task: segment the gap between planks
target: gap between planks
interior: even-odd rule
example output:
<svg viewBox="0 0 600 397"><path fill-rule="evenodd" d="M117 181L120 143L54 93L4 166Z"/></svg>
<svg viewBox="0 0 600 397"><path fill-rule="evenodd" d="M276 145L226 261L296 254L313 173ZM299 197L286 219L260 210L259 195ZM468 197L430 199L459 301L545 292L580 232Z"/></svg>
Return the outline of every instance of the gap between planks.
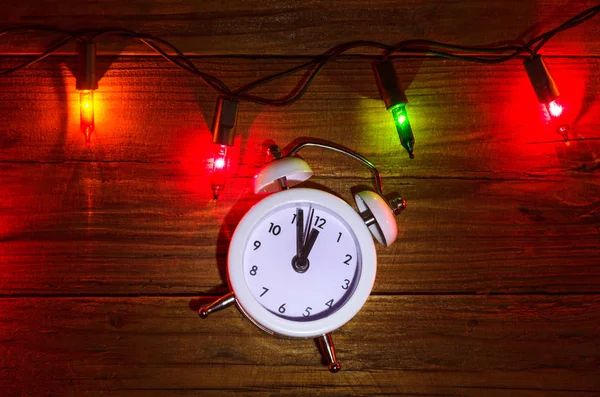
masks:
<svg viewBox="0 0 600 397"><path fill-rule="evenodd" d="M199 297L207 300L216 299L222 296L211 293L201 293L174 293L170 294L158 293L125 293L103 294L86 293L80 294L54 294L44 293L36 294L32 293L0 294L0 299L18 299L41 298L64 299L111 298L117 299L122 298L190 298ZM371 292L370 297L390 297L409 296L413 297L444 296L500 296L504 297L519 296L551 296L555 297L568 296L593 296L600 295L600 292L579 292L575 291L569 292L553 292L549 291L531 292L488 292L482 293L466 291L446 292L441 291L419 292L402 291L400 292ZM223 286L215 286L215 288L223 287L223 293L229 290Z"/></svg>

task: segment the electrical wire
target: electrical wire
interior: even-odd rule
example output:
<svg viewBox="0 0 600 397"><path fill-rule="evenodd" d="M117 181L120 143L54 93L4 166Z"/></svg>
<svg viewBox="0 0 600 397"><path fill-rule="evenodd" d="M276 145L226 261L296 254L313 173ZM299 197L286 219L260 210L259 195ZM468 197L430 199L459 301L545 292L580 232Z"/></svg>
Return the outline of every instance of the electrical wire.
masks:
<svg viewBox="0 0 600 397"><path fill-rule="evenodd" d="M559 33L577 26L594 17L600 13L600 5L590 8L576 15L555 28L539 35L522 45L510 45L490 47L480 46L463 46L423 39L407 40L391 45L373 41L353 41L339 44L303 63L285 70L253 81L233 91L221 80L215 76L199 70L189 57L168 41L151 35L120 28L78 32L74 33L56 28L40 26L24 26L1 29L0 36L13 32L23 32L28 31L61 34L67 36L35 58L14 67L0 71L0 76L8 75L32 65L44 59L73 40L93 41L104 35L113 35L139 41L151 49L171 64L198 77L202 81L221 95L234 99L278 107L287 106L299 100L305 93L323 68L330 62L353 49L364 47L382 50L381 60L386 60L397 54L410 54L427 55L449 59L486 64L497 64L509 61L525 53L532 57L536 56L546 43ZM267 98L250 94L251 90L279 79L296 74L306 70L291 92L279 98ZM490 55L470 55L473 53L485 53ZM169 51L176 55L171 55Z"/></svg>
<svg viewBox="0 0 600 397"><path fill-rule="evenodd" d="M558 33L576 26L596 16L600 11L600 6L595 6L573 17L554 29L536 37L524 45L502 46L495 47L463 46L422 39L403 41L391 47L381 43L372 43L374 47L385 48L383 60L387 59L393 54L398 52L431 55L456 60L488 64L497 64L509 61L526 52L533 58L544 44ZM234 91L234 93L246 92L260 85L297 72L305 68L316 65L313 72L303 77L303 84L299 83L295 88L296 93L274 100L266 100L260 97L244 96L240 98L273 106L286 106L300 99L326 63L348 50L341 50L327 56L322 60L324 55L316 57L311 61L271 76L249 83L241 89ZM511 52L505 56L485 57L459 54L437 50L436 47L458 51L501 53ZM531 48L537 41L541 42L532 50Z"/></svg>
<svg viewBox="0 0 600 397"><path fill-rule="evenodd" d="M142 34L126 29L109 29L98 31L89 37L92 41L102 35L115 34L120 37L135 39L139 41L155 51L159 55L172 64L184 70L197 76L206 84L217 91L222 95L230 95L231 91L223 81L212 75L200 71L185 54L172 44L165 40L148 34ZM156 43L162 45L175 53L177 56L172 56L162 49Z"/></svg>
<svg viewBox="0 0 600 397"><path fill-rule="evenodd" d="M316 57L311 61L276 74L260 79L234 91L235 98L247 101L264 104L277 107L286 106L300 99L306 92L311 84L326 64L336 57L352 49L360 47L375 47L381 49L388 49L389 45L371 41L354 41L341 44ZM270 81L296 73L302 69L312 65L316 66L311 70L309 70L292 91L285 96L278 99L266 99L246 94L243 94L251 89Z"/></svg>
<svg viewBox="0 0 600 397"><path fill-rule="evenodd" d="M571 18L560 25L558 27L538 36L525 45L529 46L533 45L535 42L539 41L538 45L534 48L534 55L538 53L541 48L553 37L557 34L568 29L573 28L597 15L600 11L600 5L592 7Z"/></svg>
<svg viewBox="0 0 600 397"><path fill-rule="evenodd" d="M39 26L30 26L19 26L0 29L0 37L12 32L39 32L60 34L67 37L63 39L56 44L52 46L39 55L30 60L11 68L0 71L0 76L4 76L21 70L41 61L52 54L65 45L77 38L77 35L65 30L51 27Z"/></svg>
<svg viewBox="0 0 600 397"><path fill-rule="evenodd" d="M252 82L233 92L236 98L243 100L265 104L278 107L287 106L300 99L306 92L311 84L327 63L352 49L359 47L372 47L386 50L383 57L384 60L390 57L392 53L397 52L432 55L445 58L481 63L492 64L505 62L525 52L532 54L532 50L525 46L477 47L460 46L427 40L407 40L392 46L377 42L360 41L344 43L305 63L273 75ZM240 95L258 86L282 77L293 74L310 66L315 66L313 70L305 75L292 92L284 97L269 100L251 95ZM506 52L512 49L513 53L502 57L488 58L465 55L459 55L431 49L425 45L474 52Z"/></svg>
<svg viewBox="0 0 600 397"><path fill-rule="evenodd" d="M373 43L375 47L386 48L382 59L387 59L394 53L398 52L431 55L450 59L487 64L499 64L513 59L526 52L532 57L536 55L543 46L553 37L560 32L573 28L597 15L600 11L600 6L595 6L584 11L571 18L555 28L534 38L524 45L516 46L483 47L475 46L463 46L444 43L428 40L409 40L401 42L393 46L387 46L381 43ZM300 99L326 63L347 51L341 50L327 56L322 60L324 55L318 56L311 61L279 73L257 80L246 85L233 93L246 92L260 85L297 72L311 66L316 66L310 74L303 76L304 85L300 84L295 87L296 95L291 93L284 97L273 100L268 100L259 97L245 96L239 98L275 106L286 106ZM512 52L504 56L486 57L458 54L436 50L435 47L458 51L498 53ZM531 46L539 41L538 45L532 50Z"/></svg>
<svg viewBox="0 0 600 397"><path fill-rule="evenodd" d="M451 45L427 40L412 40L402 42L394 46L390 46L382 43L369 41L359 41L344 43L331 49L310 61L276 74L268 76L250 83L233 92L235 98L277 107L287 106L299 100L307 91L310 85L327 63L348 51L360 47L372 47L386 50L385 60L392 52L397 51L401 48L403 53L427 54L446 58L491 64L504 62L517 56L523 52L532 52L528 48L513 46L506 46L494 48L483 48L484 52L505 52L509 50L515 50L512 54L499 58L485 58L453 54L426 48L407 48L412 45L434 44L441 47L467 49L473 52L475 49L482 50L482 48ZM258 86L282 77L293 74L310 66L314 66L299 82L291 93L278 99L267 99L250 95L240 95Z"/></svg>
<svg viewBox="0 0 600 397"><path fill-rule="evenodd" d="M224 82L212 75L200 71L185 57L187 61L185 65L181 64L178 59L180 58L170 56L157 45L150 40L138 37L137 39L155 51L165 59L171 63L193 74L201 79L206 84L217 91L222 95L230 95L231 91ZM187 64L188 62L192 65L191 66Z"/></svg>
<svg viewBox="0 0 600 397"><path fill-rule="evenodd" d="M4 76L18 71L30 66L41 61L55 52L63 46L75 39L74 37L68 37L48 49L41 54L30 60L11 68L0 71L0 76Z"/></svg>

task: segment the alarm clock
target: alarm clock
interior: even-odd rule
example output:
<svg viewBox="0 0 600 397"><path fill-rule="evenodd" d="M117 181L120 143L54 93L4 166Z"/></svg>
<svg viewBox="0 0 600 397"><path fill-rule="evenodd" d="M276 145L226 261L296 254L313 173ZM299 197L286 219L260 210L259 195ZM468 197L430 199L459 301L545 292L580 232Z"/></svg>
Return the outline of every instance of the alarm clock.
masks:
<svg viewBox="0 0 600 397"><path fill-rule="evenodd" d="M336 357L331 333L352 319L364 305L372 290L376 274L377 260L374 240L387 247L395 241L397 234L396 216L406 207L406 202L400 197L388 201L383 197L380 174L374 165L364 157L338 145L320 142L302 142L282 158L278 147L272 147L271 152L276 159L265 166L254 176L254 194L268 194L245 214L234 231L228 252L227 267L228 282L231 292L210 305L199 310L200 317L205 318L211 313L236 304L240 311L260 329L272 335L300 339L315 338L332 371L336 372L342 369ZM371 169L374 178L376 191L361 191L354 196L357 211L343 199L322 190L296 186L310 178L313 173L307 162L295 155L303 148L312 146L330 150L352 157Z"/></svg>

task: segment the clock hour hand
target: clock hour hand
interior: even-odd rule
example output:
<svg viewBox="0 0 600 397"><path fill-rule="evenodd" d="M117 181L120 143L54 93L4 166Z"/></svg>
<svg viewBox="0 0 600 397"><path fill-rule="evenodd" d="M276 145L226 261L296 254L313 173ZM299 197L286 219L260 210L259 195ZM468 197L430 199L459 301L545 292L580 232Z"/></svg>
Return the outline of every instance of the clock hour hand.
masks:
<svg viewBox="0 0 600 397"><path fill-rule="evenodd" d="M303 273L307 271L310 265L309 263L308 256L318 236L319 232L311 228L312 218L314 214L314 208L309 208L309 218L307 224L304 225L303 209L297 209L296 216L297 252L292 261L292 266L296 272Z"/></svg>
<svg viewBox="0 0 600 397"><path fill-rule="evenodd" d="M296 213L296 240L297 249L296 256L299 257L301 256L304 245L304 220L303 211L301 208L297 208Z"/></svg>
<svg viewBox="0 0 600 397"><path fill-rule="evenodd" d="M316 229L311 229L310 233L304 246L300 257L304 259L308 259L308 257L318 237L319 233L320 232Z"/></svg>

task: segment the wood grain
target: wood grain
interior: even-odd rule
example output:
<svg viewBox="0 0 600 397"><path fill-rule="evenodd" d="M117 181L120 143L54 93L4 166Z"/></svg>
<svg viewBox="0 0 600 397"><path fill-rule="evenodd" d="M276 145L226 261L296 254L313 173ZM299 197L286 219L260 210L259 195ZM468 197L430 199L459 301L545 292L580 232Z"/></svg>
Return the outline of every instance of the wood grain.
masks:
<svg viewBox="0 0 600 397"><path fill-rule="evenodd" d="M31 395L71 396L124 395L184 396L205 393L212 395L327 395L340 396L374 394L387 395L501 396L507 394L529 396L597 395L600 391L597 354L600 300L597 296L454 296L372 297L358 316L334 335L343 369L338 375L329 374L321 364L314 342L276 339L261 332L232 308L201 321L192 309L198 304L188 298L168 298L0 299L0 383L4 396Z"/></svg>
<svg viewBox="0 0 600 397"><path fill-rule="evenodd" d="M272 140L284 146L302 136L334 140L370 158L385 176L518 178L533 176L579 174L596 169L600 142L600 103L597 93L600 82L600 62L595 58L559 58L547 60L562 93L561 100L565 105L565 119L572 123L571 142L568 147L554 131L535 96L520 61L490 66L447 61L415 59L397 62L409 99L409 111L416 138L416 159L411 162L399 144L392 119L379 98L368 59L349 59L333 63L321 73L304 98L292 106L281 109L243 103L240 108L234 157L237 175L250 177L265 160L265 141ZM86 146L79 130L79 98L74 89L72 58L56 58L0 81L0 127L2 131L0 161L20 162L109 161L205 163L211 155L210 130L217 95L193 77L171 67L164 62L142 58L102 59L101 68L105 71L96 94L96 129L91 148ZM198 59L199 66L222 77L234 88L257 78L284 69L298 62L273 59L247 60L208 59ZM355 174L360 168L339 156L323 156L318 150L303 153L317 172L338 176ZM297 79L292 77L265 87L257 93L272 97L280 96L293 89Z"/></svg>
<svg viewBox="0 0 600 397"><path fill-rule="evenodd" d="M240 107L236 142L231 154L228 185L218 202L210 201L211 124L217 95L195 78L154 57L141 45L107 35L98 40L100 88L96 93L96 130L88 147L78 127L79 103L74 87L72 46L26 70L0 79L0 396L359 396L600 396L600 178L600 100L600 45L596 19L552 39L542 51L559 87L566 118L571 124L571 142L565 143L554 133L529 84L520 58L495 67L422 57L396 59L416 140L416 159L411 162L399 145L392 119L379 99L370 64L375 53L365 49L327 65L301 101L282 110L244 103ZM258 198L250 193L252 177L266 159L266 147L274 142L286 147L302 138L327 139L347 146L370 158L383 173L385 193L400 193L409 203L399 222L399 241L389 249L378 247L379 269L373 294L361 312L333 335L344 370L333 376L322 366L314 342L276 339L260 332L236 310L230 309L203 321L195 314L199 306L226 291L225 257L235 225ZM485 1L381 0L190 2L143 0L64 3L51 0L5 0L0 27L34 23L76 30L119 26L163 37L193 56L199 68L221 77L232 89L305 61L307 57L347 40L366 39L393 43L403 39L424 38L463 44L519 43L596 4L589 0ZM301 153L317 174L307 185L332 191L352 203L352 194L372 185L367 172L353 161L312 148ZM29 34L0 37L0 70L13 66L54 40ZM297 75L262 87L254 93L276 98L295 88Z"/></svg>
<svg viewBox="0 0 600 397"><path fill-rule="evenodd" d="M467 45L487 45L497 43L523 42L542 32L554 28L567 19L597 4L590 0L565 2L560 0L520 0L460 1L410 0L399 2L391 0L338 0L323 2L311 2L288 0L252 0L240 2L206 1L187 2L144 0L121 1L107 0L92 2L64 3L47 0L6 0L3 4L7 12L0 16L0 25L48 25L71 30L122 27L156 35L172 42L186 52L196 54L316 54L344 41L369 39L393 44L401 40L422 38ZM561 34L547 44L545 51L550 54L599 55L600 49L597 32L597 21L591 21L573 30ZM24 53L38 51L52 39L37 40L35 34L22 37L13 35L2 39L0 53ZM110 53L133 53L148 52L145 48L127 41L104 37L99 40L100 51Z"/></svg>
<svg viewBox="0 0 600 397"><path fill-rule="evenodd" d="M250 193L250 178L265 161L265 143L271 139L286 145L301 135L338 141L370 157L382 170L386 192L400 192L410 204L402 219L400 244L379 251L378 293L428 292L433 293L598 292L599 185L598 180L598 102L594 88L598 83L597 60L552 59L549 66L569 83L563 92L580 114L573 128L575 139L568 147L548 129L518 63L492 67L418 60L403 72L403 78L412 78L410 110L417 139L417 158L410 162L399 146L391 118L377 99L368 61L352 59L336 62L318 78L306 98L287 110L243 104L240 116L239 135L233 155L230 181L218 204L211 202L208 178L211 152L209 125L216 97L195 80L156 61L136 58L102 60L107 71L97 96L97 129L90 148L85 145L77 125L77 98L66 89L74 84L67 65L61 65L58 58L0 82L1 129L5 132L2 143L0 183L3 187L1 265L3 294L122 294L201 293L224 284L227 242L239 220L256 199ZM351 190L369 186L368 173L350 161L315 150L303 152L319 177L314 181L351 201ZM231 60L201 59L202 65L214 71L222 63L237 83L286 67L280 60ZM263 91L268 95L293 86L292 79Z"/></svg>
<svg viewBox="0 0 600 397"><path fill-rule="evenodd" d="M175 164L101 163L67 163L1 165L0 183L3 187L0 270L4 277L0 289L3 294L120 294L201 293L225 283L225 257L231 236L239 220L257 199L251 192L251 179L234 177L218 203L212 202L209 184L204 174L191 173ZM598 243L600 182L594 174L575 177L529 178L525 179L397 178L386 179L387 192L401 192L410 205L400 219L400 235L398 243L388 248L378 247L379 273L375 289L379 293L432 292L454 293L599 292L600 278ZM370 184L369 179L315 178L315 186L327 189L352 202L351 192Z"/></svg>

